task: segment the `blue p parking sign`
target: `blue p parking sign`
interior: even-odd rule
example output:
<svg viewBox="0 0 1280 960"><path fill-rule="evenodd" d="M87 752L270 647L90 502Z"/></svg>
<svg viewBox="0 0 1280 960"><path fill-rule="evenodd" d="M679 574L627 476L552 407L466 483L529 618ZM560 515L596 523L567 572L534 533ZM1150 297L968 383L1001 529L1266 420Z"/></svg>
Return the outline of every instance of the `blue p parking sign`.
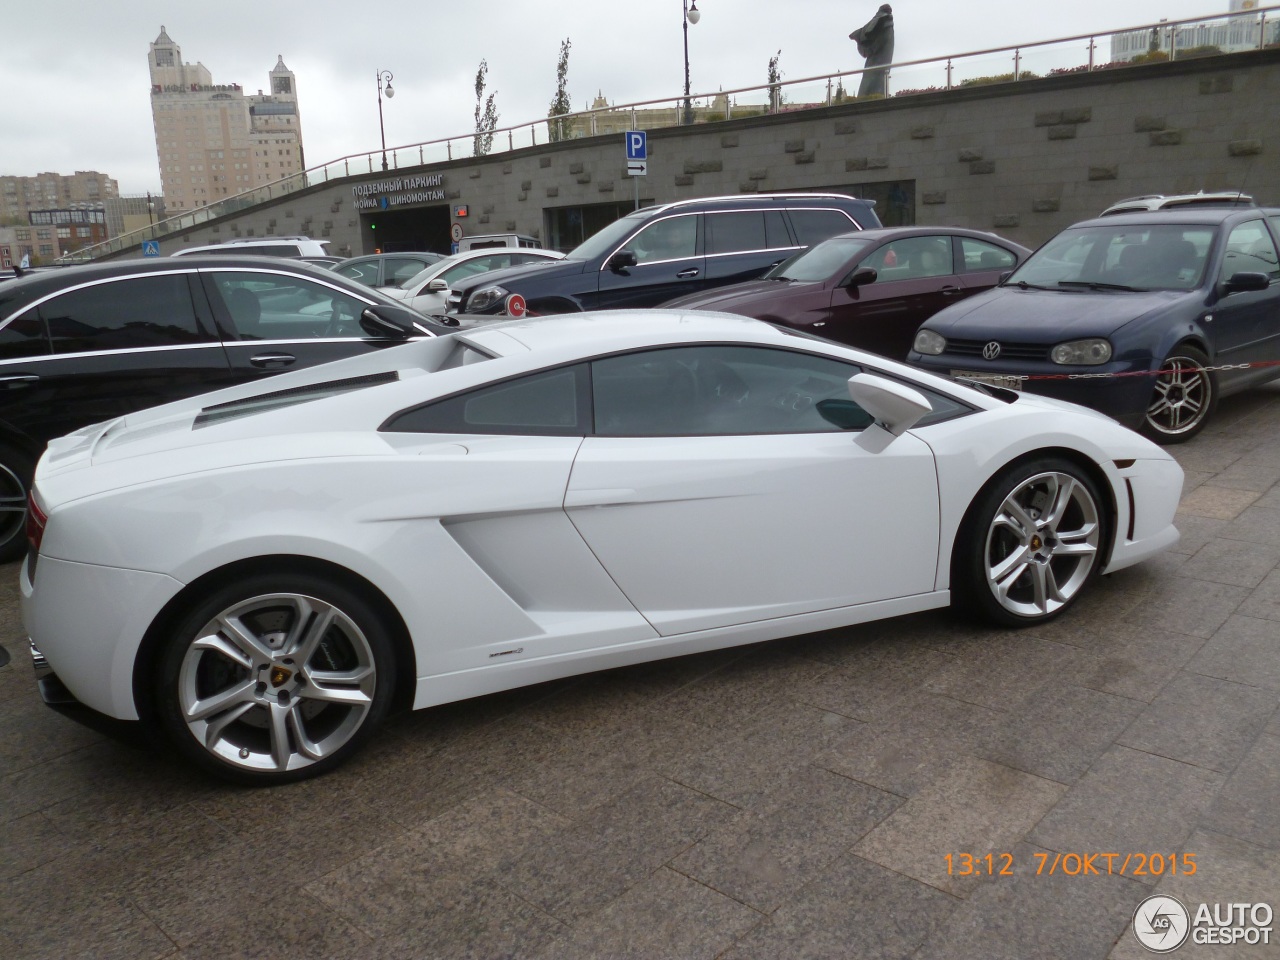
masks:
<svg viewBox="0 0 1280 960"><path fill-rule="evenodd" d="M647 133L643 131L627 131L625 135L626 139L626 156L628 160L647 160Z"/></svg>

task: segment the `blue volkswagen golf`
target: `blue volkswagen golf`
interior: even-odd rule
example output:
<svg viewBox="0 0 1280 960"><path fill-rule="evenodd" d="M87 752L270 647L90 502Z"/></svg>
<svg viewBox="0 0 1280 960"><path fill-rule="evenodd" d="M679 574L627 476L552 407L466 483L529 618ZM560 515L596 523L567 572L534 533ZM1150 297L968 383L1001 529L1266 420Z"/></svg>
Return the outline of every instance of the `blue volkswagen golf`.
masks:
<svg viewBox="0 0 1280 960"><path fill-rule="evenodd" d="M1093 219L1071 226L1044 245L997 287L938 312L917 331L908 362L938 373L1051 396L1093 407L1165 444L1186 441L1203 427L1221 397L1280 376L1280 209L1230 207L1147 212Z"/></svg>

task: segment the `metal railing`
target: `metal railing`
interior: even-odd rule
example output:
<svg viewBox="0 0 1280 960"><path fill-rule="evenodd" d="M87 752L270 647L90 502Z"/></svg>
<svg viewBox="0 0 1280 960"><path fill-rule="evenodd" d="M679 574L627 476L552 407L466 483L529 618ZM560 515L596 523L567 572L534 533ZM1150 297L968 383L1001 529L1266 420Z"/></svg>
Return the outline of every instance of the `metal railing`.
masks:
<svg viewBox="0 0 1280 960"><path fill-rule="evenodd" d="M1222 51L1223 44L1211 41L1225 37L1231 52L1280 44L1280 5L1276 6L1140 25L1101 33L1084 34L878 66L893 82L888 95L894 97L1000 82L1022 82L1042 77L1136 65L1135 61L1099 59L1097 42L1145 34L1149 39L1147 52L1136 57L1138 64ZM62 257L60 263L91 259L166 237L298 191L336 180L371 174L393 179L395 170L507 152L556 141L615 134L630 129L650 129L682 125L683 95L590 109L493 130L488 151L478 154L479 138L473 133L387 148L388 171L382 170L382 149L345 156ZM754 115L789 112L859 100L845 90L846 80L856 83L867 68L693 95L693 123L704 124Z"/></svg>

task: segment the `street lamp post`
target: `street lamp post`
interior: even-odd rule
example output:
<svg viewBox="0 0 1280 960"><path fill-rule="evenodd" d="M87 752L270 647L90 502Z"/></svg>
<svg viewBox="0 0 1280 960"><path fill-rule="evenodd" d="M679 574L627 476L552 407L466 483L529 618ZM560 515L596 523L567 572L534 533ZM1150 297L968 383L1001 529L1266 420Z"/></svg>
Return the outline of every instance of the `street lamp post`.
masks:
<svg viewBox="0 0 1280 960"><path fill-rule="evenodd" d="M685 73L684 98L682 124L689 124L693 122L690 94L691 90L688 45L688 27L690 23L697 24L701 15L696 6L696 0L682 0L683 12L684 67Z"/></svg>
<svg viewBox="0 0 1280 960"><path fill-rule="evenodd" d="M380 70L377 74L378 98L378 105L382 152L382 169L386 171L388 166L385 143L385 129L383 119L383 111L382 104L384 79L386 99L394 98L394 92L391 82L394 75L388 70Z"/></svg>
<svg viewBox="0 0 1280 960"><path fill-rule="evenodd" d="M149 191L147 194L147 206L150 224L153 228L155 223L154 216L154 201Z"/></svg>

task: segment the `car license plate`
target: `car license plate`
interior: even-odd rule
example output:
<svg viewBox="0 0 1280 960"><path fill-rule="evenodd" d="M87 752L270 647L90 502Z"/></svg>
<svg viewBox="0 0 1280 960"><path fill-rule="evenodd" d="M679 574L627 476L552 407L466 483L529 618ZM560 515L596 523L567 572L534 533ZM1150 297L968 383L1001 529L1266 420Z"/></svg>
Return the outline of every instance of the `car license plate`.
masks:
<svg viewBox="0 0 1280 960"><path fill-rule="evenodd" d="M958 370L951 370L951 377L968 379L998 387L1020 391L1025 380L1023 376L1014 375L996 374L985 372Z"/></svg>

